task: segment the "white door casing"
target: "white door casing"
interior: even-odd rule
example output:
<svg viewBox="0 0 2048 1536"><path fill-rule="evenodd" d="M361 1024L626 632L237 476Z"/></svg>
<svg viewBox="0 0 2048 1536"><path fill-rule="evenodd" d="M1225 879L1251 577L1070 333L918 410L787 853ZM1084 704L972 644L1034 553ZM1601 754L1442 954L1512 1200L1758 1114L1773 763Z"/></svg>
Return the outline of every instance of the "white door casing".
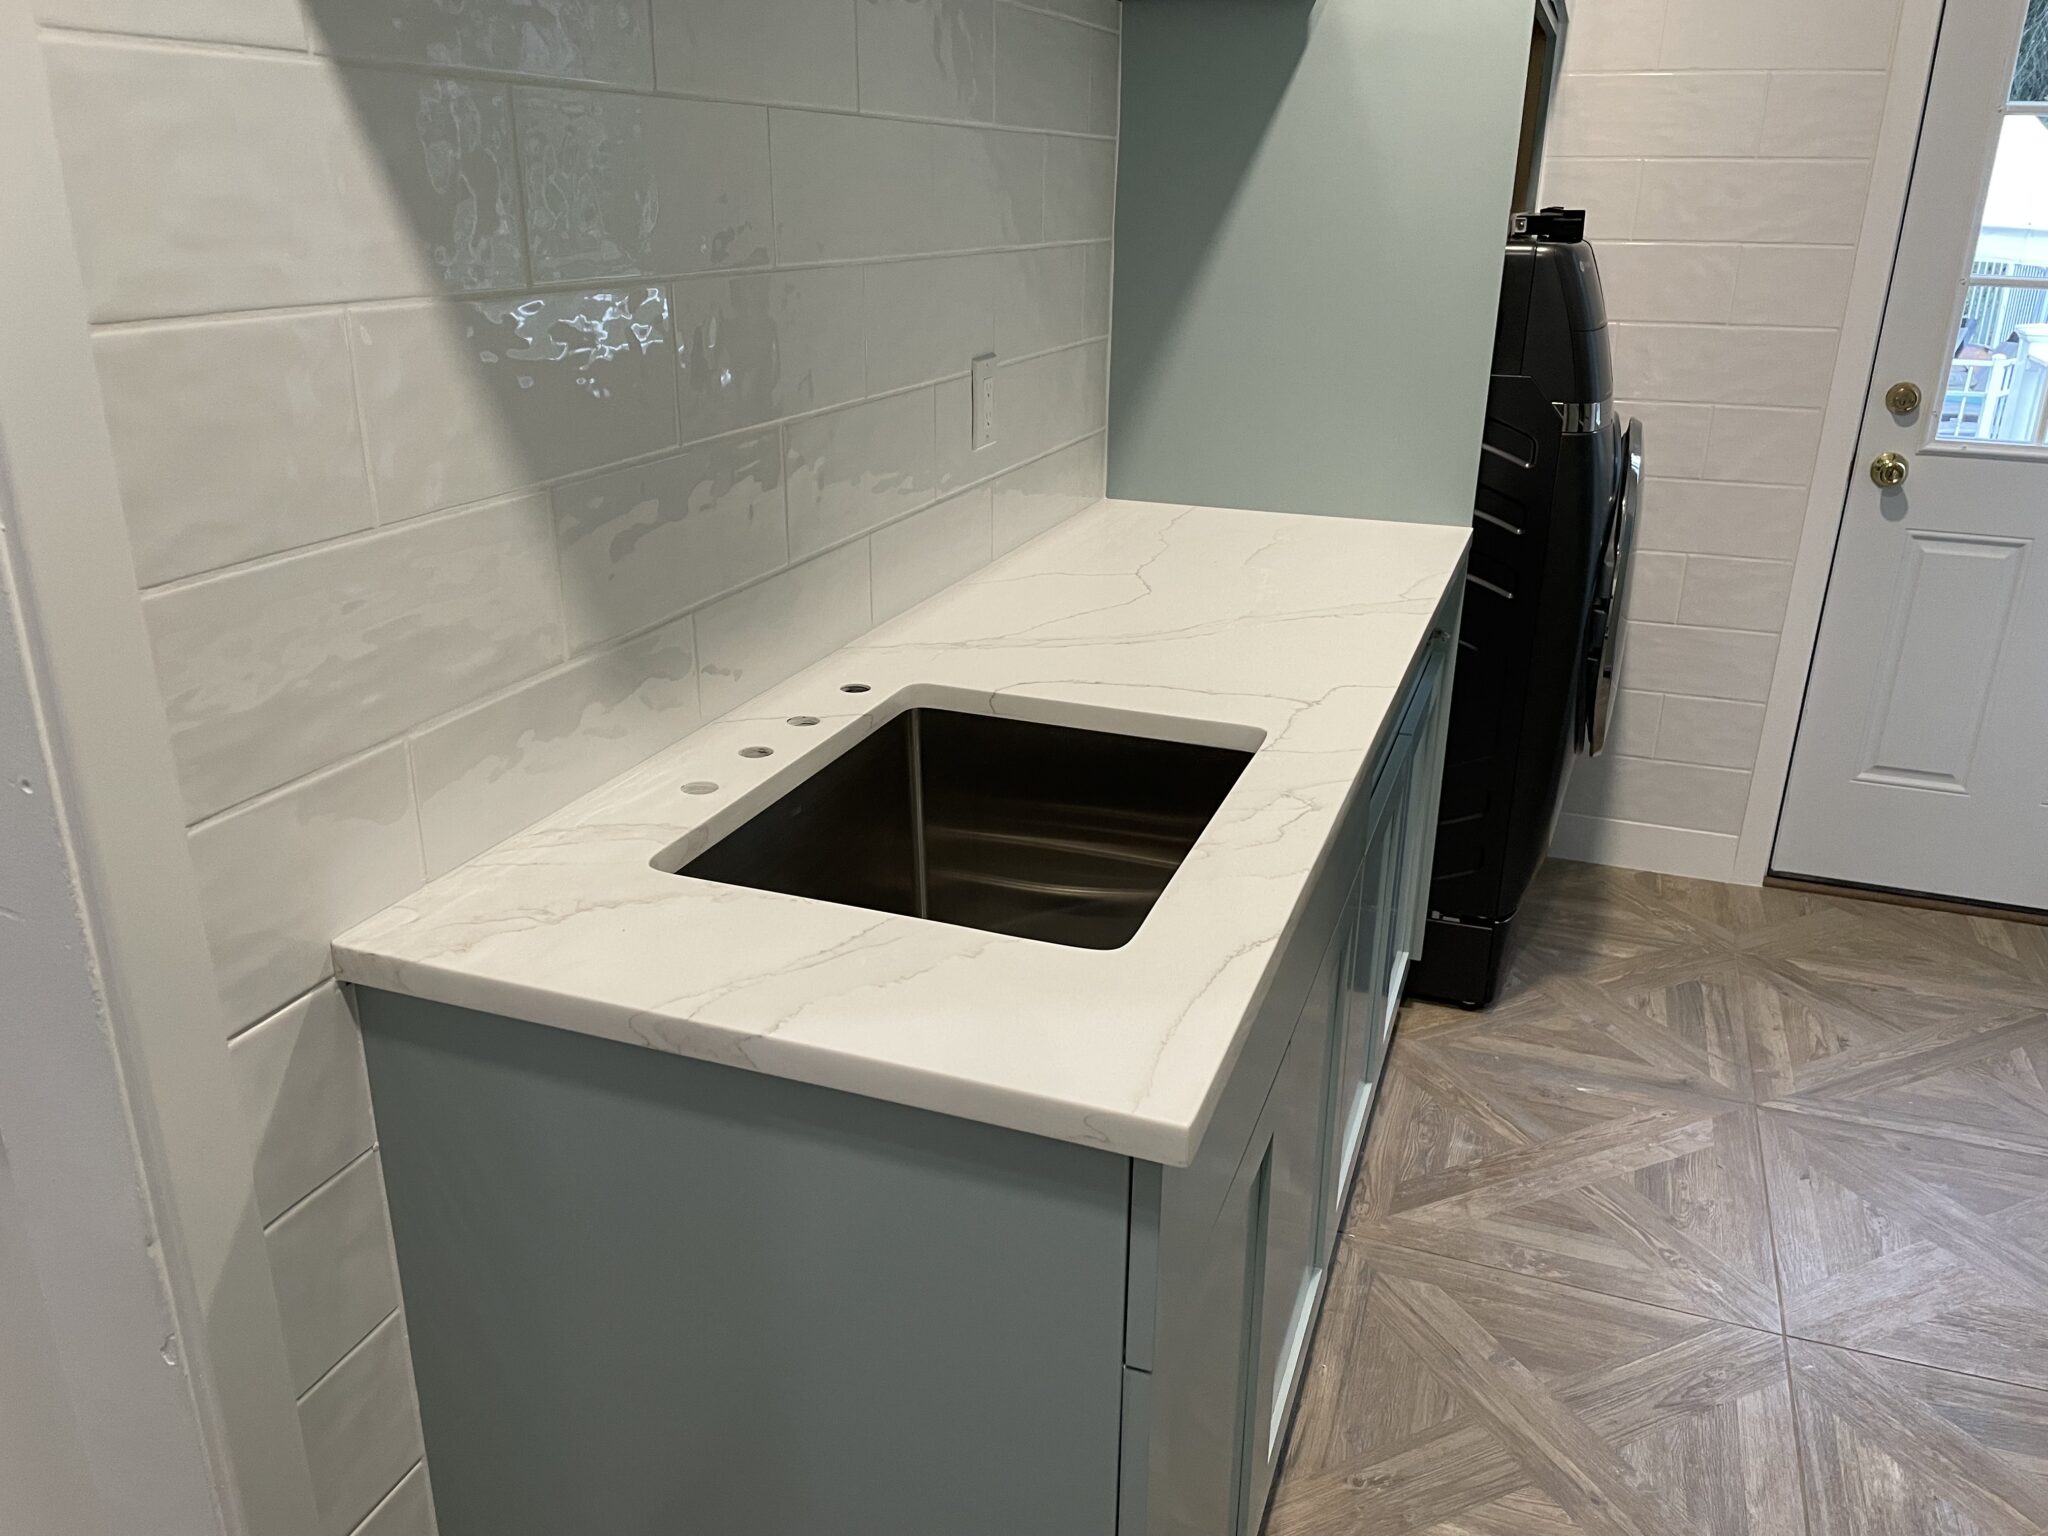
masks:
<svg viewBox="0 0 2048 1536"><path fill-rule="evenodd" d="M2048 313L2048 128L2006 103L2027 0L1972 0L1946 6L1894 274L1773 858L1776 872L2011 906L2048 908L2048 445L2048 325L2029 329ZM1865 470L1883 453L1900 454L1909 473L1903 486L1884 491ZM1919 409L1894 414L1885 397L1901 381L1921 390ZM2008 227L1979 236L1988 203L1999 225L2025 224L2037 208L2043 236ZM2004 142L2007 156L1993 189L1993 160ZM1973 276L1973 257L1999 277Z"/></svg>

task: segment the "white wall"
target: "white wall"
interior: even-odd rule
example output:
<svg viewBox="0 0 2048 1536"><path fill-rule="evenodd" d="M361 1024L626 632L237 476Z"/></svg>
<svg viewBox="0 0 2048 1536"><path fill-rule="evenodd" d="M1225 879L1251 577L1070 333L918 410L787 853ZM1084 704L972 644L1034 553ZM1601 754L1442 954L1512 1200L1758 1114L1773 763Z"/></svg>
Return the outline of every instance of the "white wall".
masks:
<svg viewBox="0 0 2048 1536"><path fill-rule="evenodd" d="M1556 843L1558 853L1718 878L1734 875L1769 705L1796 716L1803 657L1788 658L1799 678L1773 692L1796 569L1826 565L1832 522L1801 552L1809 526L1839 515L1843 450L1833 446L1815 482L1830 411L1860 413L1870 345L1868 275L1858 279L1859 256L1885 264L1902 188L1883 175L1872 192L1900 22L1900 0L1578 0L1544 175L1545 200L1586 206L1606 285L1621 406L1646 421L1648 481L1617 732L1608 754L1574 773ZM1771 815L1749 829L1767 848ZM1852 277L1866 292L1852 310ZM1916 53L1900 69L1925 72Z"/></svg>
<svg viewBox="0 0 2048 1536"><path fill-rule="evenodd" d="M1115 0L659 0L491 1L454 9L394 0L38 0L41 40L123 508L170 733L236 1082L257 1144L255 1179L303 1434L326 1536L413 1536L432 1524L359 1049L327 964L332 935L1092 499L1102 487L1118 44ZM969 452L967 364L998 351L997 446Z"/></svg>

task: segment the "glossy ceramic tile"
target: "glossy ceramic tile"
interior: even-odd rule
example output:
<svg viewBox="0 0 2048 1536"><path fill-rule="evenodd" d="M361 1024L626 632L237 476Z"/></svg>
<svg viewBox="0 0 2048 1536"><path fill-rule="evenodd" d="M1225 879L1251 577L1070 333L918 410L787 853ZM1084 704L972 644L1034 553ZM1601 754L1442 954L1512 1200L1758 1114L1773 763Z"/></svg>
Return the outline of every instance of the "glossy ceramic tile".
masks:
<svg viewBox="0 0 2048 1536"><path fill-rule="evenodd" d="M298 1410L324 1536L349 1536L422 1458L421 1432L403 1317L395 1312L305 1395Z"/></svg>
<svg viewBox="0 0 2048 1536"><path fill-rule="evenodd" d="M1586 210L1588 237L1600 242L1632 237L1642 178L1642 161L1627 158L1579 159L1546 156L1542 177L1542 202Z"/></svg>
<svg viewBox="0 0 2048 1536"><path fill-rule="evenodd" d="M1722 484L1701 481L1653 480L1646 483L1638 548L1789 559L1797 553L1807 497L1804 488Z"/></svg>
<svg viewBox="0 0 2048 1536"><path fill-rule="evenodd" d="M1868 163L1851 160L1699 160L1650 160L1643 164L1640 195L1632 228L1634 238L1648 240L1706 240L1831 244L1854 244L1862 226L1869 175Z"/></svg>
<svg viewBox="0 0 2048 1536"><path fill-rule="evenodd" d="M1655 474L1663 478L1699 479L1704 473L1714 412L1711 405L1682 402L1650 402L1626 398L1617 401L1617 410L1624 420L1633 417L1643 420L1646 433L1646 452L1655 456L1649 460Z"/></svg>
<svg viewBox="0 0 2048 1536"><path fill-rule="evenodd" d="M508 95L501 87L371 71L333 70L308 60L272 55L196 53L143 44L50 40L45 48L73 218L94 319L173 315L512 284L520 282Z"/></svg>
<svg viewBox="0 0 2048 1536"><path fill-rule="evenodd" d="M357 1529L353 1536L438 1536L427 1467L422 1462L380 1503Z"/></svg>
<svg viewBox="0 0 2048 1536"><path fill-rule="evenodd" d="M149 585L362 530L374 521L369 485L357 423L346 336L339 311L99 331L93 348L139 583Z"/></svg>
<svg viewBox="0 0 2048 1536"><path fill-rule="evenodd" d="M724 714L856 637L872 625L869 550L864 541L836 548L700 610L696 616L701 706L706 719Z"/></svg>
<svg viewBox="0 0 2048 1536"><path fill-rule="evenodd" d="M1010 471L994 482L992 515L995 553L1004 554L1069 518L1102 497L1106 468L1105 437L1098 435Z"/></svg>
<svg viewBox="0 0 2048 1536"><path fill-rule="evenodd" d="M1667 0L1583 0L1572 9L1567 59L1569 69L1575 72L1635 71L1657 68Z"/></svg>
<svg viewBox="0 0 2048 1536"><path fill-rule="evenodd" d="M863 312L865 279L887 268L833 267L681 281L672 286L673 323L680 374L682 441L687 442L853 401L864 394L866 344Z"/></svg>
<svg viewBox="0 0 2048 1536"><path fill-rule="evenodd" d="M944 494L1010 469L1094 431L1106 419L1107 345L1097 341L1000 366L996 382L996 442L980 449L973 447L971 381L962 377L937 388L940 492Z"/></svg>
<svg viewBox="0 0 2048 1536"><path fill-rule="evenodd" d="M1769 0L1724 0L1717 4L1673 3L1665 20L1659 64L1666 69L1722 70L1793 65L1806 69L1859 70L1883 69L1889 62L1900 0L1810 0L1788 7Z"/></svg>
<svg viewBox="0 0 2048 1536"><path fill-rule="evenodd" d="M1742 249L1735 245L1629 242L1610 240L1600 242L1596 252L1609 321L1724 322L1730 319Z"/></svg>
<svg viewBox="0 0 2048 1536"><path fill-rule="evenodd" d="M1748 155L1755 150L1765 119L1768 76L1760 72L1571 74L1561 85L1545 143L1545 153L1568 157Z"/></svg>
<svg viewBox="0 0 2048 1536"><path fill-rule="evenodd" d="M1790 590L1792 569L1790 562L1693 555L1688 557L1684 596L1678 617L1680 623L1777 632L1781 627Z"/></svg>
<svg viewBox="0 0 2048 1536"><path fill-rule="evenodd" d="M1628 685L1639 689L1761 702L1768 696L1778 639L1777 635L1700 627L1631 623L1622 673Z"/></svg>
<svg viewBox="0 0 2048 1536"><path fill-rule="evenodd" d="M1077 133L1114 134L1117 120L1117 35L997 0L995 8L995 120L1000 123Z"/></svg>
<svg viewBox="0 0 2048 1536"><path fill-rule="evenodd" d="M492 0L488 3L421 5L412 0L303 0L318 49L345 56L387 58L416 64L456 66L641 87L653 84L653 62L645 0Z"/></svg>
<svg viewBox="0 0 2048 1536"><path fill-rule="evenodd" d="M845 0L653 0L656 77L659 89L731 99L851 109L857 104L854 8Z"/></svg>
<svg viewBox="0 0 2048 1536"><path fill-rule="evenodd" d="M1780 72L1772 75L1760 146L1762 154L1804 157L1870 158L1875 152L1890 79L1885 71L1863 73L1815 72Z"/></svg>
<svg viewBox="0 0 2048 1536"><path fill-rule="evenodd" d="M975 356L998 349L996 299L998 265L1016 258L998 253L882 263L866 268L865 305L867 389L878 392L968 373Z"/></svg>
<svg viewBox="0 0 2048 1536"><path fill-rule="evenodd" d="M417 887L425 878L404 746L396 743L195 828L188 840L227 1030L229 1034L275 1012L331 975L330 940L348 926Z"/></svg>
<svg viewBox="0 0 2048 1536"><path fill-rule="evenodd" d="M790 554L798 560L930 503L938 493L934 391L922 389L870 401L789 424L786 436Z"/></svg>
<svg viewBox="0 0 2048 1536"><path fill-rule="evenodd" d="M772 431L761 435L721 440L657 461L557 487L553 496L564 605L571 651L581 651L653 625L781 567L790 558L780 437Z"/></svg>
<svg viewBox="0 0 2048 1536"><path fill-rule="evenodd" d="M1121 14L1118 0L1034 0L1038 8L1112 30L1118 30Z"/></svg>
<svg viewBox="0 0 2048 1536"><path fill-rule="evenodd" d="M258 1210L268 1223L370 1148L375 1137L359 1032L342 992L329 982L300 998L230 1041L229 1057L239 1102L254 1145L254 1173Z"/></svg>
<svg viewBox="0 0 2048 1536"><path fill-rule="evenodd" d="M303 47L307 33L298 0L37 0L33 8L38 19L49 25L200 41L242 43L283 48Z"/></svg>
<svg viewBox="0 0 2048 1536"><path fill-rule="evenodd" d="M1656 735L1654 755L1676 761L1745 769L1753 766L1763 726L1764 707L1757 703L1671 695L1664 698Z"/></svg>
<svg viewBox="0 0 2048 1536"><path fill-rule="evenodd" d="M1601 818L1722 833L1739 832L1747 804L1749 773L1682 763L1605 754L1597 759L1584 760L1573 769L1565 801L1567 811Z"/></svg>
<svg viewBox="0 0 2048 1536"><path fill-rule="evenodd" d="M858 32L860 104L863 111L950 120L989 121L993 115L995 83L995 0L856 0L854 11Z"/></svg>
<svg viewBox="0 0 2048 1536"><path fill-rule="evenodd" d="M1035 134L777 109L770 116L778 261L797 262L982 249L1037 242L1044 227L1047 141Z"/></svg>
<svg viewBox="0 0 2048 1536"><path fill-rule="evenodd" d="M984 486L949 499L876 532L871 541L874 618L877 623L893 617L986 565L993 557L991 488Z"/></svg>
<svg viewBox="0 0 2048 1536"><path fill-rule="evenodd" d="M1759 245L1744 247L1736 288L1733 316L1736 323L1809 326L1840 326L1846 313L1856 254L1854 247L1778 246Z"/></svg>
<svg viewBox="0 0 2048 1536"><path fill-rule="evenodd" d="M1662 695L1623 689L1618 694L1606 750L1617 755L1646 757L1654 755L1657 735L1666 698Z"/></svg>
<svg viewBox="0 0 2048 1536"><path fill-rule="evenodd" d="M1095 139L1054 136L1045 140L1043 238L1049 240L1109 240L1113 229L1116 145Z"/></svg>
<svg viewBox="0 0 2048 1536"><path fill-rule="evenodd" d="M1824 417L1819 409L1795 410L1717 405L1714 410L1706 467L1708 478L1760 483L1805 486L1811 481Z"/></svg>
<svg viewBox="0 0 2048 1536"><path fill-rule="evenodd" d="M671 275L767 263L770 227L766 109L761 107L634 96L608 92L522 88L515 97L532 271L537 282Z"/></svg>
<svg viewBox="0 0 2048 1536"><path fill-rule="evenodd" d="M1685 574L1687 557L1682 554L1639 549L1632 560L1627 615L1640 622L1672 623L1677 621Z"/></svg>
<svg viewBox="0 0 2048 1536"><path fill-rule="evenodd" d="M618 288L461 303L415 303L357 308L349 314L364 426L380 510L387 520L466 503L661 450L675 444L677 383L665 290L632 283Z"/></svg>
<svg viewBox="0 0 2048 1536"><path fill-rule="evenodd" d="M1616 376L1628 380L1631 392L1643 397L1719 404L1812 407L1824 406L1831 386L1838 338L1834 330L1720 326L1685 326L1617 321L1609 326Z"/></svg>
<svg viewBox="0 0 2048 1536"><path fill-rule="evenodd" d="M530 496L309 551L150 594L144 605L189 812L196 821L543 669L563 658L552 526L545 496Z"/></svg>
<svg viewBox="0 0 2048 1536"><path fill-rule="evenodd" d="M399 1285L378 1155L368 1152L269 1226L266 1240L295 1393L302 1394L399 1307Z"/></svg>
<svg viewBox="0 0 2048 1536"><path fill-rule="evenodd" d="M410 743L427 875L438 876L679 739L700 722L692 625L687 617L639 639L602 651L421 731Z"/></svg>

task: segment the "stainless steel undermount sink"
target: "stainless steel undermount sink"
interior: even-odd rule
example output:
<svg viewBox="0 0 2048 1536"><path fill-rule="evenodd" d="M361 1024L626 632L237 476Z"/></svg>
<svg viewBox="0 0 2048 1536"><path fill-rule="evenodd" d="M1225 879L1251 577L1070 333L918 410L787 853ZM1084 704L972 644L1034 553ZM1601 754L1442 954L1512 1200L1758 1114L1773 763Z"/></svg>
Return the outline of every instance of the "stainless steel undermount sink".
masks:
<svg viewBox="0 0 2048 1536"><path fill-rule="evenodd" d="M1113 949L1130 941L1251 757L1246 751L926 707L905 709L676 870L681 875L1084 948Z"/></svg>

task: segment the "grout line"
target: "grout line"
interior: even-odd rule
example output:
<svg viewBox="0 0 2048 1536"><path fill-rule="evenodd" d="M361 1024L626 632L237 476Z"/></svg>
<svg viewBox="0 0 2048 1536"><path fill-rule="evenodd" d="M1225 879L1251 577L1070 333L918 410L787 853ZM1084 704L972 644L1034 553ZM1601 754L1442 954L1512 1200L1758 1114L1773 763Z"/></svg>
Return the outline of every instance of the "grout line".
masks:
<svg viewBox="0 0 2048 1536"><path fill-rule="evenodd" d="M402 1318L403 1309L402 1304L383 1317L360 1339L298 1396L297 1402L300 1407L330 1378L366 1346L368 1342L395 1319ZM407 1366L410 1377L410 1358L408 1349Z"/></svg>
<svg viewBox="0 0 2048 1536"><path fill-rule="evenodd" d="M424 1456L415 1460L354 1528L350 1536L361 1536L392 1501L403 1486L411 1479L415 1472L421 1472L426 1465Z"/></svg>
<svg viewBox="0 0 2048 1536"><path fill-rule="evenodd" d="M431 880L434 876L427 853L424 830L424 817L418 779L413 733L409 731L400 738L406 766L409 802L412 813L420 873L423 880Z"/></svg>
<svg viewBox="0 0 2048 1536"><path fill-rule="evenodd" d="M1800 1389L1793 1374L1790 1361L1789 1336L1781 1334L1780 1342L1790 1413L1789 1431L1799 1486L1802 1524L1806 1532L1811 1533L1816 1529L1813 1507L1813 1487L1800 1420Z"/></svg>
<svg viewBox="0 0 2048 1536"><path fill-rule="evenodd" d="M375 466L370 445L369 423L364 409L355 329L348 307L342 306L334 312L342 329L351 390L351 403L354 414L371 520L370 529L383 527L385 520L376 481ZM350 534L341 534L336 539L347 538ZM351 530L359 534L365 530Z"/></svg>
<svg viewBox="0 0 2048 1536"><path fill-rule="evenodd" d="M2048 1404L2048 1390L2038 1382L2027 1382L1977 1371L1967 1371L1951 1366L1933 1364L1901 1355L1884 1353L1867 1347L1853 1347L1825 1339L1809 1337L1798 1333L1788 1333L1783 1336L1787 1343L1796 1342L1844 1354L1906 1366L1939 1374L2011 1388L2039 1398Z"/></svg>
<svg viewBox="0 0 2048 1536"><path fill-rule="evenodd" d="M312 1189L295 1200L263 1225L266 1236L285 1220L308 1204L367 1159L376 1155L379 1149L377 1142L373 1140L370 1146L351 1157L339 1168L324 1178Z"/></svg>
<svg viewBox="0 0 2048 1536"><path fill-rule="evenodd" d="M232 1030L226 1037L230 1046L240 1038L274 1019L284 1011L297 1005L336 981L331 974L295 994L284 1002L269 1010L257 1018Z"/></svg>

